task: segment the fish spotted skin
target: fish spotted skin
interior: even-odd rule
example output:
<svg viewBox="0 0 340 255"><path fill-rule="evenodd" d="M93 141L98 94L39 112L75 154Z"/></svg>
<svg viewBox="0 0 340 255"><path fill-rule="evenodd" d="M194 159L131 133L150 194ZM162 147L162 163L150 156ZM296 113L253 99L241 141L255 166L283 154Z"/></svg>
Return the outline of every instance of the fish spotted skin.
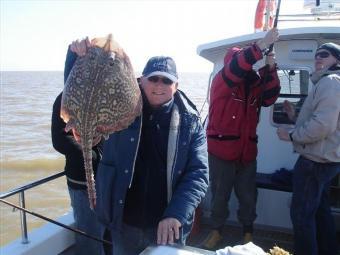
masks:
<svg viewBox="0 0 340 255"><path fill-rule="evenodd" d="M96 195L92 161L92 147L98 143L102 137L106 138L112 133L127 128L142 111L142 99L140 90L136 80L132 66L128 57L110 35L105 39L97 39L97 46L90 47L86 55L82 57L78 57L73 67L65 84L62 98L61 111L61 116L66 123L66 131L74 130L80 135L80 142L83 152L84 162L90 206L92 209L95 207Z"/></svg>

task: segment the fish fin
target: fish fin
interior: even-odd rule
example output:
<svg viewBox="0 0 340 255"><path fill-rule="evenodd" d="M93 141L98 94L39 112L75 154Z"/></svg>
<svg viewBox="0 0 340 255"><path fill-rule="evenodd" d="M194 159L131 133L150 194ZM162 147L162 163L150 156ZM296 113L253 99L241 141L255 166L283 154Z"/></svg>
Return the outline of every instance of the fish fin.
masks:
<svg viewBox="0 0 340 255"><path fill-rule="evenodd" d="M65 128L65 132L69 132L71 129L75 128L75 121L72 119L70 119L66 124Z"/></svg>
<svg viewBox="0 0 340 255"><path fill-rule="evenodd" d="M103 46L104 51L108 51L107 52L114 50L110 47L113 47L113 38L111 33L107 36L106 41L104 47Z"/></svg>
<svg viewBox="0 0 340 255"><path fill-rule="evenodd" d="M122 50L122 49L119 45L113 38L112 34L111 33L107 35L109 36L103 37L93 38L91 41L91 45L96 46L103 49L108 52L121 52Z"/></svg>

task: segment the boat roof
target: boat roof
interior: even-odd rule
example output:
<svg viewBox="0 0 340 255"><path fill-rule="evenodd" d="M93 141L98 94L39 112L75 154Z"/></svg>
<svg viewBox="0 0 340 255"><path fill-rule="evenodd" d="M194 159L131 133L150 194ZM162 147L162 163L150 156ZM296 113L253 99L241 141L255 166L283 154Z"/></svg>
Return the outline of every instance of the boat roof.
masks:
<svg viewBox="0 0 340 255"><path fill-rule="evenodd" d="M340 30L339 26L324 27L318 26L320 27L310 27L288 28L279 30L280 35L279 37L279 41L296 40L317 40L320 44L331 41L333 42L340 43ZM243 35L217 41L200 45L197 48L197 54L210 61L214 63L223 56L224 56L228 48L236 46L242 47L250 44L264 37L266 31L261 32Z"/></svg>

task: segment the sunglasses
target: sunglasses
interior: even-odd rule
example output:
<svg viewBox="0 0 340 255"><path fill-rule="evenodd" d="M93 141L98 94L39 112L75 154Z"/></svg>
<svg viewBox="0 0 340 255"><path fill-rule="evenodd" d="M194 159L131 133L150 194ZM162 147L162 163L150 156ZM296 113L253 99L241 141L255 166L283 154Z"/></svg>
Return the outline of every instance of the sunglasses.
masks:
<svg viewBox="0 0 340 255"><path fill-rule="evenodd" d="M164 77L152 76L147 78L148 80L149 81L155 83L156 83L160 80L164 83L162 84L169 85L170 85L174 83L173 81L168 78Z"/></svg>
<svg viewBox="0 0 340 255"><path fill-rule="evenodd" d="M328 58L330 55L330 53L326 51L320 51L322 52L317 52L315 55L315 60L317 57L322 58Z"/></svg>

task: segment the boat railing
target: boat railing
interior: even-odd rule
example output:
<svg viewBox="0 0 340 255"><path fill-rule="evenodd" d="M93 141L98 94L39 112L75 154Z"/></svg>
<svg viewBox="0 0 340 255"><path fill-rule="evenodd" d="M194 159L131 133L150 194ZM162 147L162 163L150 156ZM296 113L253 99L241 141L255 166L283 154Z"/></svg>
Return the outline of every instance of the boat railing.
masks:
<svg viewBox="0 0 340 255"><path fill-rule="evenodd" d="M7 192L4 192L0 194L0 199L4 199L12 196L16 194L19 194L19 204L21 208L25 208L25 191L58 178L64 176L66 172L59 172L59 173L51 175L47 177L38 180L16 188ZM22 243L25 244L29 243L28 236L27 225L26 216L26 212L20 209L20 213L21 229Z"/></svg>

